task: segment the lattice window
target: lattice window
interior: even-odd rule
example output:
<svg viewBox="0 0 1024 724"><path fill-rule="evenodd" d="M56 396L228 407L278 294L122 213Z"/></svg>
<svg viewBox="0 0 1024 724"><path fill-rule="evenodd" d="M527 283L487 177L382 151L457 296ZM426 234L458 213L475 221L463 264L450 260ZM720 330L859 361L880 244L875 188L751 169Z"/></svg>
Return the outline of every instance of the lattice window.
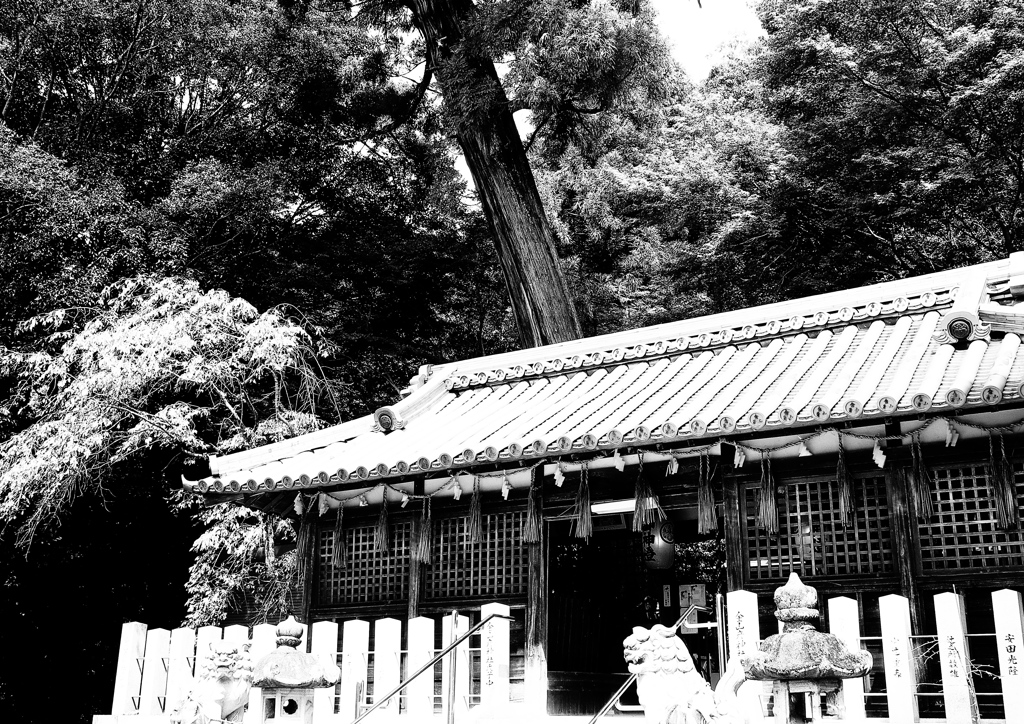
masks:
<svg viewBox="0 0 1024 724"><path fill-rule="evenodd" d="M852 493L854 510L850 526L844 530L839 520L838 486L834 479L803 480L781 484L778 499L779 535L770 538L756 523L758 485L747 485L747 499L750 578L755 579L772 579L785 577L793 570L804 576L829 576L859 574L884 574L893 572L892 548L884 482L883 477L867 477L854 479Z"/></svg>
<svg viewBox="0 0 1024 724"><path fill-rule="evenodd" d="M332 566L333 546L333 533L330 529L321 531L319 548L320 582L320 600L322 604L344 604L395 601L405 600L408 595L409 543L411 532L411 522L392 522L390 529L390 551L386 554L376 551L374 544L375 526L362 526L346 528L344 532L347 542L347 565L343 570Z"/></svg>
<svg viewBox="0 0 1024 724"><path fill-rule="evenodd" d="M999 531L995 502L988 486L988 468L983 465L932 469L932 499L935 514L931 521L920 526L919 531L923 571L1019 567L1024 566L1024 545L1021 532ZM1018 505L1023 504L1021 483L1024 472L1020 464L1015 464L1015 479L1017 483Z"/></svg>
<svg viewBox="0 0 1024 724"><path fill-rule="evenodd" d="M467 517L444 518L434 521L434 563L426 571L425 594L426 599L521 595L525 594L527 585L527 555L525 546L522 542L522 529L525 513L521 511L483 515L483 530L480 542L470 542L467 532Z"/></svg>

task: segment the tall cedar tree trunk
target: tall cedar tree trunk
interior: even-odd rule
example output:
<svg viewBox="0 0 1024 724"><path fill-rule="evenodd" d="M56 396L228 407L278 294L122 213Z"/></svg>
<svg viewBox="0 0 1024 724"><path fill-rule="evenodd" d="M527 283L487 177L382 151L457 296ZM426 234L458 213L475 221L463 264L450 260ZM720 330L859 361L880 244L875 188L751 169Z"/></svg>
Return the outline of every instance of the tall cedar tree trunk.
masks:
<svg viewBox="0 0 1024 724"><path fill-rule="evenodd" d="M449 114L456 120L457 137L474 180L487 219L492 232L524 346L536 346L581 338L582 330L557 257L555 235L547 219L508 102L491 59L464 43L463 25L473 12L472 0L406 0L427 45L427 60L435 69Z"/></svg>

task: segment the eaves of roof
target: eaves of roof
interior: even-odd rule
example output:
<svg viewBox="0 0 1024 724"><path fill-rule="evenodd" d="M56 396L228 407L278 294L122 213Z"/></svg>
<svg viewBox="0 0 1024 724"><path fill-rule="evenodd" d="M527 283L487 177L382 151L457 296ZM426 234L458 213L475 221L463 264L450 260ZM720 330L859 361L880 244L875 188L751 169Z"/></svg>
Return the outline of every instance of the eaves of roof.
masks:
<svg viewBox="0 0 1024 724"><path fill-rule="evenodd" d="M183 483L196 492L260 492L296 487L325 487L475 467L629 446L640 447L773 431L788 435L802 427L836 424L867 418L896 418L950 410L981 411L1019 402L1024 381L1024 355L1018 334L1024 334L1024 314L1012 305L1024 296L1024 254L1005 260L855 289L619 333L421 369L404 400L359 419L282 442L211 459L211 477Z"/></svg>

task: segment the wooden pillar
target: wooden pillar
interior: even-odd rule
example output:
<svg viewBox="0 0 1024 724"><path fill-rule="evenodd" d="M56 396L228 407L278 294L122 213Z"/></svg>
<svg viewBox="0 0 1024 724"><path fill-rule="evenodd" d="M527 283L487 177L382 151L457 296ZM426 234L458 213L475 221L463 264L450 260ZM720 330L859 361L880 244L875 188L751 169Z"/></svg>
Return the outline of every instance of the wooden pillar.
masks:
<svg viewBox="0 0 1024 724"><path fill-rule="evenodd" d="M910 612L913 631L920 631L920 624L922 620L922 608L917 581L917 571L919 559L919 552L914 533L917 523L913 497L905 468L893 465L885 470L888 508L893 545L893 558L900 584L900 594L910 601Z"/></svg>
<svg viewBox="0 0 1024 724"><path fill-rule="evenodd" d="M525 672L525 692L526 706L536 715L545 715L547 699L547 661L546 657L547 637L547 617L546 548L547 536L546 524L541 523L540 541L533 543L524 543L527 549L528 561L528 583L526 613ZM535 492L539 516L543 521L543 493L542 489Z"/></svg>
<svg viewBox="0 0 1024 724"><path fill-rule="evenodd" d="M723 525L726 554L727 584L727 591L741 590L745 584L749 563L746 542L746 516L743 483L736 477L734 463L735 447L723 442L720 447L721 453L718 469L723 488Z"/></svg>
<svg viewBox="0 0 1024 724"><path fill-rule="evenodd" d="M419 605L423 584L423 574L424 564L416 559L410 550L407 617L410 621L419 616ZM421 520L419 516L415 516L412 523L410 545L413 549L417 546L421 532ZM413 494L418 495L425 495L425 482L422 478L414 482Z"/></svg>

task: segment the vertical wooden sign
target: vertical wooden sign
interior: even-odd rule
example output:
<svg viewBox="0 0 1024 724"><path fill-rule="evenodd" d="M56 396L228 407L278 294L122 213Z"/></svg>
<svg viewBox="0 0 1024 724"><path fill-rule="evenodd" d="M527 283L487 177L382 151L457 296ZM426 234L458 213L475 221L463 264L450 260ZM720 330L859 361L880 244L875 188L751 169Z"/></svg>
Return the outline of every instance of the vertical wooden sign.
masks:
<svg viewBox="0 0 1024 724"><path fill-rule="evenodd" d="M887 699L889 712L889 720L893 722L918 722L919 716L916 694L917 683L915 667L911 650L911 623L909 602L905 597L897 595L888 595L879 598Z"/></svg>
<svg viewBox="0 0 1024 724"><path fill-rule="evenodd" d="M845 644L849 650L855 652L861 649L859 608L856 600L848 597L830 598L828 602L829 627L831 632ZM844 699L847 719L860 721L866 718L863 677L842 680Z"/></svg>
<svg viewBox="0 0 1024 724"><path fill-rule="evenodd" d="M1024 716L1024 647L1024 611L1021 594L1007 589L992 592L992 597L1004 708L1004 712L1016 712L1018 716ZM1008 713L1005 718L1010 722L1010 717Z"/></svg>
<svg viewBox="0 0 1024 724"><path fill-rule="evenodd" d="M943 696L947 721L976 723L979 719L979 712L975 693L971 680L970 660L966 634L966 625L963 595L951 592L934 595L937 635L943 684Z"/></svg>
<svg viewBox="0 0 1024 724"><path fill-rule="evenodd" d="M481 631L481 683L480 704L485 710L499 714L507 709L510 699L510 620L503 618L494 618ZM509 606L499 603L490 603L481 607L481 617L485 618L492 614L509 615L510 611Z"/></svg>
<svg viewBox="0 0 1024 724"><path fill-rule="evenodd" d="M442 659L442 683L441 692L445 719L449 722L462 719L468 709L468 702L470 679L469 641L467 639ZM469 620L467 616L453 612L442 620L442 642L447 646L469 630Z"/></svg>
<svg viewBox="0 0 1024 724"><path fill-rule="evenodd" d="M741 661L759 651L760 633L757 600L756 594L740 589L726 593L728 616L728 640L730 661ZM759 722L764 716L761 705L760 694L763 688L760 681L748 681L741 685L738 694L741 709L746 719Z"/></svg>

